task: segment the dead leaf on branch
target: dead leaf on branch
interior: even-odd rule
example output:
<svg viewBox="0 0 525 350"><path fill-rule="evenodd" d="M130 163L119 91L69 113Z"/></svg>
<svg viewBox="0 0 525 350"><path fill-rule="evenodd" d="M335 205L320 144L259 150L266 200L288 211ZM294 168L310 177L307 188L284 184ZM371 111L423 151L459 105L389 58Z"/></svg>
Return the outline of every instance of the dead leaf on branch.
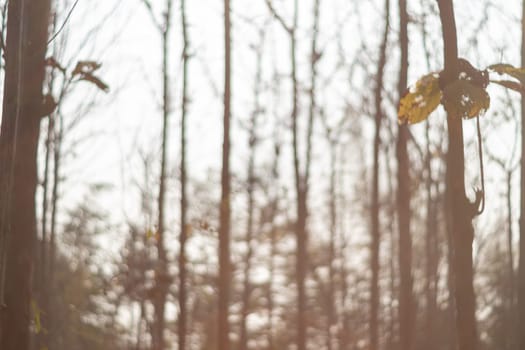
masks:
<svg viewBox="0 0 525 350"><path fill-rule="evenodd" d="M469 119L483 114L490 107L490 97L485 89L470 83L469 81L460 79L455 81L447 86L444 90L443 95L443 104L448 113Z"/></svg>
<svg viewBox="0 0 525 350"><path fill-rule="evenodd" d="M509 64L496 64L489 66L487 69L494 72L498 73L500 75L506 74L516 79L520 82L521 85L525 85L525 68L517 68Z"/></svg>
<svg viewBox="0 0 525 350"><path fill-rule="evenodd" d="M95 76L91 74L83 74L80 80L84 80L92 83L98 87L101 90L105 92L108 92L109 90L109 86L103 82L98 78Z"/></svg>
<svg viewBox="0 0 525 350"><path fill-rule="evenodd" d="M521 93L525 93L525 68L517 68L509 64L497 64L489 66L486 70L480 71L476 69L466 60L459 59L461 71L459 78L441 89L439 81L439 73L432 73L424 76L416 82L415 86L406 92L400 101L398 111L398 120L400 124L406 123L413 124L426 120L441 102L448 112L468 119L482 114L490 107L490 97L485 89L488 83L488 72L493 72L502 75L507 75L517 80L490 80L490 82Z"/></svg>
<svg viewBox="0 0 525 350"><path fill-rule="evenodd" d="M424 76L416 82L415 86L409 89L401 99L399 104L398 115L398 121L401 125L405 123L412 124L426 120L430 114L438 107L441 101L441 91L439 87L439 73L432 73Z"/></svg>
<svg viewBox="0 0 525 350"><path fill-rule="evenodd" d="M75 67L75 68L72 73L72 76L86 74L91 74L97 70L101 67L101 64L95 61L79 61Z"/></svg>

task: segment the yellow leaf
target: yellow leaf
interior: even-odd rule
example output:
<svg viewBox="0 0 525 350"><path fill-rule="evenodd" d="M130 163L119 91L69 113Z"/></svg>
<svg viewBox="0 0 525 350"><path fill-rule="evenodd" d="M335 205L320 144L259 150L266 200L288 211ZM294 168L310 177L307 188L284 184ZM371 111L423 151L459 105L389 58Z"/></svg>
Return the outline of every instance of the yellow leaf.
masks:
<svg viewBox="0 0 525 350"><path fill-rule="evenodd" d="M509 64L495 64L490 66L487 68L501 75L506 74L511 76L518 80L519 80L522 85L525 85L525 68L517 68Z"/></svg>
<svg viewBox="0 0 525 350"><path fill-rule="evenodd" d="M439 106L441 99L441 91L439 85L439 74L435 73L432 73L424 76L416 82L415 86L409 89L401 99L399 104L398 115L398 120L400 124L406 123L413 124L423 121Z"/></svg>
<svg viewBox="0 0 525 350"><path fill-rule="evenodd" d="M482 114L490 107L490 98L487 92L481 87L471 84L469 81L460 79L446 86L443 93L443 104L448 113L465 118L472 118Z"/></svg>

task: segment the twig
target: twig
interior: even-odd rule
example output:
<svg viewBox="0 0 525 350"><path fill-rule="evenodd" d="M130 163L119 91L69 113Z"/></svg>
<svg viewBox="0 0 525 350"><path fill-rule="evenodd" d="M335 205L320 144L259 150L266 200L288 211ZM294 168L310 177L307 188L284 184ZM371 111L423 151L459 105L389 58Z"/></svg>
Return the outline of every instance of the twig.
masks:
<svg viewBox="0 0 525 350"><path fill-rule="evenodd" d="M293 31L293 28L287 25L285 21L282 16L279 15L273 6L271 0L265 0L266 4L268 8L271 13L278 21L287 32L290 33Z"/></svg>
<svg viewBox="0 0 525 350"><path fill-rule="evenodd" d="M48 41L47 43L48 45L53 41L56 39L56 38L62 31L69 20L74 10L78 4L80 0L76 0L68 13L64 21L60 27L51 37Z"/></svg>
<svg viewBox="0 0 525 350"><path fill-rule="evenodd" d="M142 0L142 2L145 6L148 11L149 15L150 14L153 24L161 31L163 30L163 28L161 24L157 19L155 16L153 9L153 6L152 6L150 1L148 0Z"/></svg>

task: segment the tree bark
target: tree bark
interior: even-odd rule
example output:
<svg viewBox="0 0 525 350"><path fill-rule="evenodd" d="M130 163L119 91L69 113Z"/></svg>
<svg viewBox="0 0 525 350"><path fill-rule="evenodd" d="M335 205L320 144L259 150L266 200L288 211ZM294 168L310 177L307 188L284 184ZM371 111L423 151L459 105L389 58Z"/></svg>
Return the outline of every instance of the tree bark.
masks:
<svg viewBox="0 0 525 350"><path fill-rule="evenodd" d="M58 212L60 173L62 152L63 134L64 127L63 122L63 118L60 113L56 113L54 117L58 118L58 122L54 131L53 168L53 180L51 198L51 211L49 241L49 259L47 277L48 275L48 309L51 310L54 308L54 303L56 299L53 296L55 292L55 276L56 254L57 216ZM55 318L53 313L49 313L47 321L48 331L49 347L52 348L55 341Z"/></svg>
<svg viewBox="0 0 525 350"><path fill-rule="evenodd" d="M296 209L297 219L295 227L296 241L296 276L297 298L297 350L306 350L307 326L306 301L305 283L307 268L307 235L306 231L307 213L307 181L303 175L301 169L299 156L298 121L299 114L298 109L299 87L297 73L297 37L298 15L298 0L294 0L294 7L293 24L289 31L291 39L292 88L293 89L292 100L292 114L291 112L292 125L293 161L296 198Z"/></svg>
<svg viewBox="0 0 525 350"><path fill-rule="evenodd" d="M182 104L181 127L181 163L180 167L181 175L180 224L180 231L179 272L179 306L178 335L179 349L185 350L186 346L187 320L187 315L186 300L187 296L186 285L186 242L188 233L187 218L187 194L186 153L186 125L188 97L187 85L188 75L188 64L189 56L188 51L189 41L187 32L186 13L185 0L181 0L181 15L183 39L183 81Z"/></svg>
<svg viewBox="0 0 525 350"><path fill-rule="evenodd" d="M330 169L329 192L330 233L329 250L329 260L328 265L329 270L328 275L329 275L328 298L329 296L327 315L327 350L333 350L333 340L334 336L333 331L333 326L337 323L336 308L336 290L334 262L336 258L336 246L337 224L337 218L336 183L337 167L336 169L337 159L337 142L330 137L332 137L329 133L328 137L330 144Z"/></svg>
<svg viewBox="0 0 525 350"><path fill-rule="evenodd" d="M276 270L276 257L278 253L277 245L278 241L277 234L277 224L276 219L279 209L279 188L280 180L279 165L281 150L281 146L279 138L279 130L280 126L277 122L273 131L273 158L271 171L270 194L271 207L270 218L271 222L270 241L269 277L267 294L268 308L268 317L267 336L268 350L274 350L274 314L275 304L273 296L275 272ZM280 82L278 72L274 65L272 90L273 100L278 100L280 89ZM274 105L273 115L277 118L278 115L277 104Z"/></svg>
<svg viewBox="0 0 525 350"><path fill-rule="evenodd" d="M386 63L386 50L388 41L390 8L390 0L385 0L384 6L385 27L379 51L379 58L376 78L374 95L375 117L375 133L373 147L373 165L372 186L371 209L371 269L372 275L370 289L370 316L369 341L371 350L378 350L379 342L379 322L378 318L379 306L379 271L380 265L379 260L380 240L379 201L379 156L381 141L381 125L383 114L381 105L384 80L384 70Z"/></svg>
<svg viewBox="0 0 525 350"><path fill-rule="evenodd" d="M426 302L425 327L426 349L431 350L436 349L435 328L435 319L437 311L437 271L438 249L438 239L437 235L438 229L437 211L439 198L432 196L432 188L434 184L433 179L433 174L431 162L431 154L429 130L431 126L427 123L425 132L426 136L426 153L425 158L426 177L425 181L426 193L426 222L425 245L425 296Z"/></svg>
<svg viewBox="0 0 525 350"><path fill-rule="evenodd" d="M512 180L513 170L506 170L506 180L507 190L506 194L507 216L507 239L508 261L508 276L509 280L508 291L508 299L506 313L506 319L507 325L506 329L507 335L507 349L514 350L516 341L515 334L515 298L515 280L514 265L513 242L513 231L512 198L511 200L512 192Z"/></svg>
<svg viewBox="0 0 525 350"><path fill-rule="evenodd" d="M477 210L468 199L465 194L464 167L464 148L462 118L447 111L448 142L446 185L446 205L448 225L451 232L453 247L453 262L455 285L456 311L456 328L459 350L476 350L478 344L475 314L475 295L473 285L473 275L472 246L474 235L472 220ZM457 79L458 78L458 60L457 37L453 5L452 0L439 0L438 2L443 33L445 67L444 72L443 87Z"/></svg>
<svg viewBox="0 0 525 350"><path fill-rule="evenodd" d="M517 336L520 350L525 350L525 141L525 97L522 96L521 103L521 152L520 189L520 217L519 222L520 226L520 230L519 234L520 238L519 249L518 294L518 310L519 316L517 332ZM525 68L525 1L522 2L522 28L521 51L521 66Z"/></svg>
<svg viewBox="0 0 525 350"><path fill-rule="evenodd" d="M397 178L398 187L397 192L397 212L399 235L399 258L400 280L399 311L399 324L400 348L406 350L411 350L413 346L414 308L412 289L412 243L410 229L410 164L407 150L408 134L408 125L398 125L398 132L396 153L398 165ZM406 0L399 0L400 26L400 46L401 50L399 79L398 84L398 90L399 98L401 98L406 90L408 70L408 21L407 4Z"/></svg>
<svg viewBox="0 0 525 350"><path fill-rule="evenodd" d="M153 350L163 350L165 347L164 332L165 328L165 309L167 296L169 288L168 264L165 246L165 205L166 183L167 153L168 136L170 109L169 68L169 41L171 26L172 0L167 0L166 3L164 25L162 29L162 95L163 93L162 106L161 165L160 170L158 199L157 238L156 242L157 256L157 260L155 270L155 286L153 298L154 318L152 333L152 346Z"/></svg>
<svg viewBox="0 0 525 350"><path fill-rule="evenodd" d="M187 167L186 163L187 151L186 133L187 123L187 115L189 99L188 94L188 68L190 57L188 50L190 44L188 34L188 27L186 17L186 0L181 0L180 6L182 29L183 51L183 61L182 105L180 139L181 144L180 183L180 234L179 241L180 245L179 250L179 306L178 329L178 350L186 350L187 320L187 294L186 247L186 243L188 235L187 209L188 205L187 200Z"/></svg>
<svg viewBox="0 0 525 350"><path fill-rule="evenodd" d="M9 4L9 11L7 28L6 73L4 87L3 118L0 136L0 182L4 196L0 202L2 247L1 268L5 273L0 288L0 301L3 305L0 322L0 347L4 350L24 350L29 348L29 336L31 288L31 279L34 259L37 230L35 194L37 185L37 154L43 96L42 91L45 74L45 58L48 36L48 26L50 15L50 1L29 2L21 0L11 0Z"/></svg>
<svg viewBox="0 0 525 350"><path fill-rule="evenodd" d="M219 289L218 312L218 339L217 346L218 350L230 350L229 327L229 322L228 318L229 312L230 287L231 279L230 244L230 209L231 182L230 175L230 129L231 107L231 24L230 17L231 11L230 4L230 0L224 0L224 44L225 50L224 73L224 103L223 126L222 164L221 183L220 219L219 234Z"/></svg>
<svg viewBox="0 0 525 350"><path fill-rule="evenodd" d="M259 39L258 45L255 50L256 58L256 69L253 94L254 98L254 110L252 111L249 129L249 135L248 148L249 156L247 174L247 197L248 217L246 231L246 240L247 252L245 257L244 278L242 297L241 323L240 332L239 350L248 350L248 340L247 319L251 309L250 301L252 290L252 286L250 282L252 258L254 251L253 242L255 199L254 195L256 182L255 167L256 155L257 147L259 142L257 132L259 125L259 116L262 110L260 99L262 79L262 74L263 52L265 36L265 27L258 29Z"/></svg>

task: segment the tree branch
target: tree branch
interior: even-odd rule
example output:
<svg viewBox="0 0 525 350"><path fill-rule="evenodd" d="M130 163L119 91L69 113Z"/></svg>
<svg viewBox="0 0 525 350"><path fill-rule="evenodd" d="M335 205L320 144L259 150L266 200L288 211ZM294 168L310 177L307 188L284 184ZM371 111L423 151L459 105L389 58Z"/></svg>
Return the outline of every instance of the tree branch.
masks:
<svg viewBox="0 0 525 350"><path fill-rule="evenodd" d="M150 0L142 0L142 2L148 11L148 12L150 15L152 21L156 28L157 27L161 32L163 29L163 27L156 17L152 6Z"/></svg>
<svg viewBox="0 0 525 350"><path fill-rule="evenodd" d="M271 0L265 0L265 2L268 8L271 13L277 20L288 33L290 33L294 30L293 29L292 27L287 25L283 17L279 15L273 6Z"/></svg>

